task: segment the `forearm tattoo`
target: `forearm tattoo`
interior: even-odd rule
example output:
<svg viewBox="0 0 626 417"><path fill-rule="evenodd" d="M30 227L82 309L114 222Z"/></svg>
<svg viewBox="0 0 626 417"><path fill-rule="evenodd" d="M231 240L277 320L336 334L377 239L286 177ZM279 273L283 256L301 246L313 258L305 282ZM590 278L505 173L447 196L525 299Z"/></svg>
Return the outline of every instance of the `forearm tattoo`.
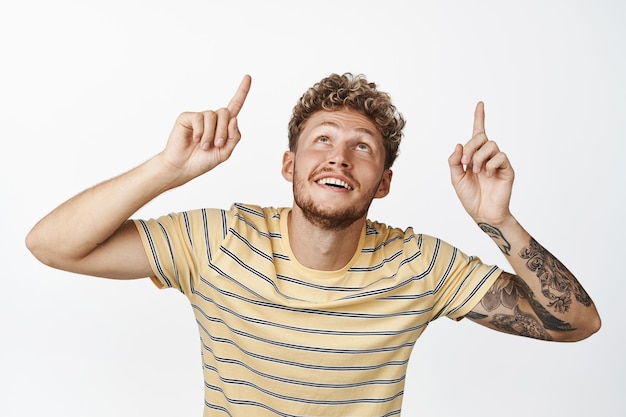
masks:
<svg viewBox="0 0 626 417"><path fill-rule="evenodd" d="M540 282L542 295L549 300L545 308L537 299L534 293L525 281L518 276L503 272L500 279L495 283L481 301L481 305L487 312L491 312L502 305L513 314L498 313L490 316L490 323L496 328L505 332L539 339L552 340L547 330L558 331L569 331L574 330L569 323L563 321L553 315L548 309L556 313L565 313L569 311L573 298L587 307L592 304L591 299L569 270L557 259L531 237L528 247L523 248L519 253L520 258L525 259L528 269L535 273ZM496 228L487 224L478 225L494 239L505 254L509 255L510 245L501 232ZM526 299L536 316L536 317L521 310L518 304L521 298ZM474 319L483 319L489 317L473 311L468 317Z"/></svg>
<svg viewBox="0 0 626 417"><path fill-rule="evenodd" d="M527 265L528 269L535 272L541 283L542 292L544 296L551 300L548 306L553 308L557 312L564 313L569 310L572 300L572 293L576 300L587 307L591 306L592 302L590 297L568 269L563 264L532 238L531 239L528 247L522 249L519 254L520 257L527 260Z"/></svg>
<svg viewBox="0 0 626 417"><path fill-rule="evenodd" d="M504 332L545 340L551 340L550 334L545 330L562 331L574 330L569 323L563 321L553 315L542 306L526 283L518 276L503 272L500 278L490 289L481 301L481 305L487 312L491 312L502 305L513 314L499 313L495 314L490 317L490 323L496 328ZM536 316L531 315L522 311L519 306L519 299L526 299ZM485 315L473 315L469 318L477 319L489 317Z"/></svg>
<svg viewBox="0 0 626 417"><path fill-rule="evenodd" d="M478 223L478 226L494 240L498 245L498 246L503 253L508 256L510 253L511 245L504 237L500 230L486 223Z"/></svg>

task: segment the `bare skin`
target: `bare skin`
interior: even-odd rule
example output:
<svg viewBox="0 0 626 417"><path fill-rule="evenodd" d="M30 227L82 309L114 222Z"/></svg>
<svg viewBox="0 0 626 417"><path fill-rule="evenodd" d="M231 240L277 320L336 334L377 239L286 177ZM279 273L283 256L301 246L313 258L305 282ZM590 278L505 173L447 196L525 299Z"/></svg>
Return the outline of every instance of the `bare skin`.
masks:
<svg viewBox="0 0 626 417"><path fill-rule="evenodd" d="M136 228L128 219L140 208L163 192L181 185L209 171L229 158L241 137L237 123L237 117L245 102L251 83L250 76L245 76L228 106L214 111L180 114L163 151L132 170L95 186L68 200L36 224L26 238L27 246L40 261L53 267L87 275L123 279L148 277L153 273ZM510 213L509 206L514 174L508 159L485 134L483 104L479 102L475 112L473 137L464 145L457 145L449 160L452 183L463 206L480 228L491 236L510 262L515 274L502 273L489 293L467 317L478 323L500 331L541 339L561 341L579 340L589 336L600 328L600 320L595 307L574 276L528 234ZM294 184L294 202L288 222L292 249L299 262L310 268L321 270L337 270L346 265L353 256L372 200L387 196L393 172L385 168L381 134L366 117L350 109L331 112L319 111L307 122L294 152L286 152L283 158L282 176Z"/></svg>
<svg viewBox="0 0 626 417"><path fill-rule="evenodd" d="M286 152L283 159L283 175L288 181L293 182L294 202L289 218L290 244L298 261L311 269L324 270L338 270L345 266L354 255L364 225L369 207L374 198L381 198L388 195L392 172L384 167L384 156L382 136L368 118L352 109L331 112L322 111L313 115L300 136L296 152Z"/></svg>
<svg viewBox="0 0 626 417"><path fill-rule="evenodd" d="M546 340L561 341L576 341L588 337L600 328L600 318L591 300L575 277L548 251L536 242L508 211L514 177L514 172L505 153L500 151L496 143L489 140L485 132L484 120L485 116L483 103L478 103L475 112L472 138L463 146L458 144L449 159L452 183L461 202L466 210L483 231L489 235L505 255L516 274L503 273L483 299L467 317L478 323L503 332Z"/></svg>
<svg viewBox="0 0 626 417"><path fill-rule="evenodd" d="M130 279L147 277L153 275L138 232L133 224L128 220L131 215L161 193L181 185L209 171L229 158L241 137L237 123L237 117L244 103L251 85L251 77L245 76L234 96L226 107L213 111L180 114L163 151L132 170L95 186L77 195L64 203L38 222L26 238L27 247L42 262L53 267L82 274L109 278Z"/></svg>

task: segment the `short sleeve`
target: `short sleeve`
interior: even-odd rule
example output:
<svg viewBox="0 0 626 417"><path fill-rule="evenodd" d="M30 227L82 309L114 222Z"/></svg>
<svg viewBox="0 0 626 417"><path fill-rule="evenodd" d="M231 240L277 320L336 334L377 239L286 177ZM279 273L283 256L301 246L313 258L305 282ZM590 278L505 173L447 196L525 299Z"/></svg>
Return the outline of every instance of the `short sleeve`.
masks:
<svg viewBox="0 0 626 417"><path fill-rule="evenodd" d="M151 278L158 288L174 288L188 295L193 285L193 281L198 279L200 273L208 263L211 255L211 244L219 244L219 240L222 235L219 230L213 230L209 226L213 217L218 225L222 216L222 210L211 210L203 209L188 212L174 213L154 219L146 220L133 220L139 232L154 274Z"/></svg>
<svg viewBox="0 0 626 417"><path fill-rule="evenodd" d="M421 240L422 252L432 259L433 274L437 279L436 290L437 294L433 320L441 316L446 316L452 319L460 319L472 310L489 290L502 271L496 266L483 263L480 258L468 255L457 248L441 240L424 235Z"/></svg>

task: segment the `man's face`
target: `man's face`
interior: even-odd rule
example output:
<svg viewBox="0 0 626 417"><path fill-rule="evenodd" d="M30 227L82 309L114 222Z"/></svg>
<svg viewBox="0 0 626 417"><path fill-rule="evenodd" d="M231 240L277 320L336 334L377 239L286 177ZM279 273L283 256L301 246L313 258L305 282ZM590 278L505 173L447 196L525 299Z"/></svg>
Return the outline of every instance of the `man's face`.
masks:
<svg viewBox="0 0 626 417"><path fill-rule="evenodd" d="M381 198L388 194L392 175L391 170L384 168L385 154L382 137L375 125L365 115L350 109L343 109L336 111L317 111L306 123L299 138L296 150L284 153L282 175L293 184L294 202L294 210L300 210L305 217L314 224L325 229L341 229L347 227L356 221L365 218L373 198Z"/></svg>

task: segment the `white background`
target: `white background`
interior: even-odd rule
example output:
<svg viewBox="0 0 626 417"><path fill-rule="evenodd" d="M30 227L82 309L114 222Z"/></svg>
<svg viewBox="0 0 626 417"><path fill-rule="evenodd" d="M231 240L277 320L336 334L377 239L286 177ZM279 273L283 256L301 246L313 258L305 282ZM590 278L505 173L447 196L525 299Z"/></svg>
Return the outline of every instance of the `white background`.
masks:
<svg viewBox="0 0 626 417"><path fill-rule="evenodd" d="M207 175L158 198L136 215L147 217L204 206L225 208L236 201L278 206L291 204L290 185L280 177L280 160L286 145L286 126L295 101L307 87L332 72L363 73L389 93L408 120L402 153L395 166L391 195L374 203L370 218L436 235L491 263L506 264L498 250L462 210L449 183L447 159L455 144L469 139L475 102L485 100L488 133L510 157L517 173L512 208L525 227L576 274L595 301L603 319L603 329L591 338L575 344L543 343L489 331L469 322L436 321L417 343L409 369L403 416L623 416L625 373L623 330L624 268L619 268L624 231L624 144L626 133L626 7L622 1L363 1L318 0L306 2L252 1L2 1L0 8L0 212L2 216L0 315L0 416L201 416L203 400L198 336L190 307L177 291L157 291L149 281L115 282L57 271L41 265L24 249L24 236L39 218L75 193L137 165L162 149L179 112L219 108L227 103L245 72L253 76L253 87L239 119L244 138L230 160Z"/></svg>

